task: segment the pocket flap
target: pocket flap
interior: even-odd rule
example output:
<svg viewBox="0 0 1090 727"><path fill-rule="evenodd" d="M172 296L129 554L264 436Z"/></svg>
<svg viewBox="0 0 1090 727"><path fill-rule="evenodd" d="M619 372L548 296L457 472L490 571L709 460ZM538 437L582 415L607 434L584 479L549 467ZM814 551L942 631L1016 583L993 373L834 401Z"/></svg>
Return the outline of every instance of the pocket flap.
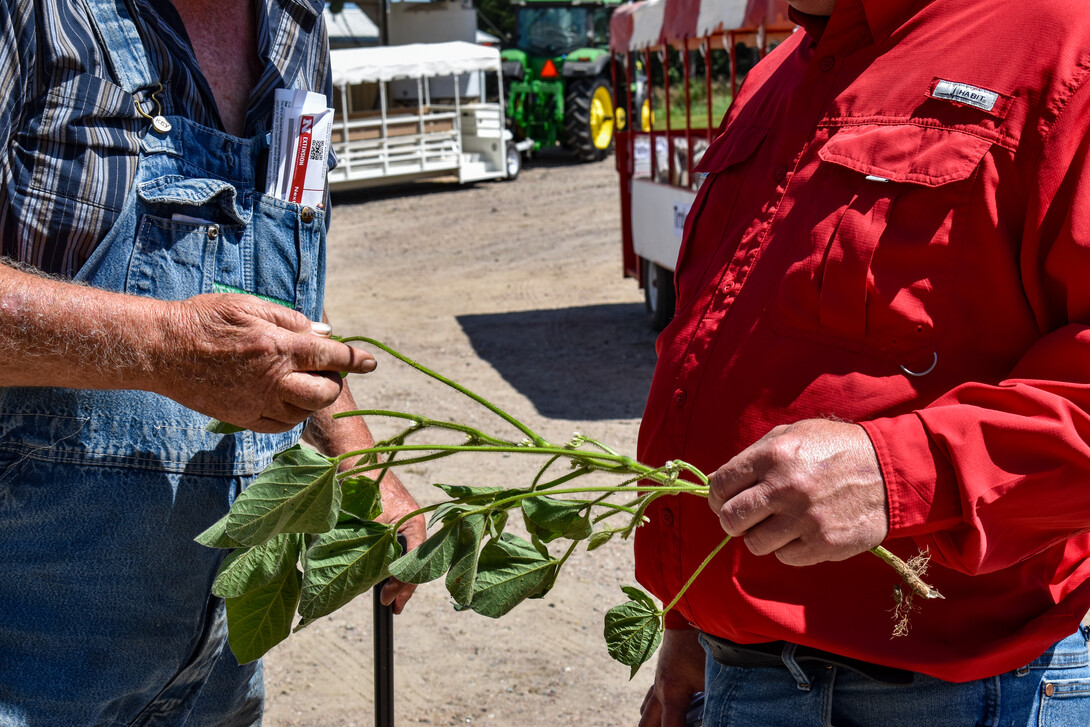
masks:
<svg viewBox="0 0 1090 727"><path fill-rule="evenodd" d="M993 143L985 139L961 132L937 128L905 124L901 125L865 125L843 128L836 132L818 153L822 160L865 174L884 178L893 181L933 187L964 180L970 177Z"/></svg>
<svg viewBox="0 0 1090 727"><path fill-rule="evenodd" d="M234 185L227 181L210 178L192 178L176 175L169 175L141 183L137 189L137 196L146 203L198 207L214 203L237 224L246 224L248 215L238 204L238 193Z"/></svg>
<svg viewBox="0 0 1090 727"><path fill-rule="evenodd" d="M704 154L694 171L698 173L715 173L745 161L753 154L760 145L767 133L767 129L755 127L729 127L726 131L713 141Z"/></svg>

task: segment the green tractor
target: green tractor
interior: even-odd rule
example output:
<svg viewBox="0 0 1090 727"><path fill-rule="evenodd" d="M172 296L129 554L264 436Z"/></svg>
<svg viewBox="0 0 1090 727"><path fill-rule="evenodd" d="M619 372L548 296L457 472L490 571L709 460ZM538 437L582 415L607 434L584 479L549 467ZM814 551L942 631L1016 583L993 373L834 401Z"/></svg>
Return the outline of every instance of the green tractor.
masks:
<svg viewBox="0 0 1090 727"><path fill-rule="evenodd" d="M585 162L603 159L612 148L615 122L608 44L610 15L625 0L591 0L584 2L559 2L555 0L522 0L518 3L516 47L503 50L502 57L508 121L517 140L532 140L533 151L559 144Z"/></svg>

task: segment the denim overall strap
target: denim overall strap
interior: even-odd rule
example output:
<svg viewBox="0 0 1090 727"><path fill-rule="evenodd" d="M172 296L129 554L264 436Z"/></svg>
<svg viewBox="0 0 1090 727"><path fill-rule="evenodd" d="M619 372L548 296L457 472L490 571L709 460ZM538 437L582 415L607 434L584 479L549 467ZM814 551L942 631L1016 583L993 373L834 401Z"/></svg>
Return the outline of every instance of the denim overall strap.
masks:
<svg viewBox="0 0 1090 727"><path fill-rule="evenodd" d="M279 435L215 435L204 430L209 418L164 397L145 391L92 391L44 388L0 388L0 573L0 727L70 724L169 726L208 724L229 727L259 724L262 700L260 663L240 667L225 644L224 603L209 592L225 552L197 545L192 539L225 514L237 495L278 451L296 442L301 428ZM243 140L171 115L169 131L147 128L135 178L117 222L75 278L89 286L170 301L218 291L249 293L291 307L315 320L321 318L325 256L325 212L265 196L255 179L266 142L262 136ZM118 78L134 90L158 84L123 0L85 0Z"/></svg>

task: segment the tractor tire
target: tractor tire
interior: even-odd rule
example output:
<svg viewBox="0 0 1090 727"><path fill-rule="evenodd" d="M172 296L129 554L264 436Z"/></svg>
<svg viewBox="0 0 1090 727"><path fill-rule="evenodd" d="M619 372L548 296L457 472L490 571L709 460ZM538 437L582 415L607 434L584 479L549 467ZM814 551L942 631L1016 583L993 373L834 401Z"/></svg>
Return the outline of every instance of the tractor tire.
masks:
<svg viewBox="0 0 1090 727"><path fill-rule="evenodd" d="M569 80L565 93L565 122L562 144L582 161L596 161L604 158L612 150L614 139L614 111L611 85L605 78L577 78Z"/></svg>

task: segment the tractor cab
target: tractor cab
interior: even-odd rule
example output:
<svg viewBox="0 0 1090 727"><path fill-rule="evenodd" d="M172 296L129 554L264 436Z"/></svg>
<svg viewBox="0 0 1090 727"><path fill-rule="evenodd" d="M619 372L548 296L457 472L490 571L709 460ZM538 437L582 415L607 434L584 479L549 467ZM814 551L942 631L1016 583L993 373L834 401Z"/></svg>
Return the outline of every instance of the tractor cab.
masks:
<svg viewBox="0 0 1090 727"><path fill-rule="evenodd" d="M608 31L611 9L606 7L559 5L561 6L536 4L519 7L517 16L516 47L532 56L545 57L565 56L584 47L598 48L608 45Z"/></svg>
<svg viewBox="0 0 1090 727"><path fill-rule="evenodd" d="M556 0L523 0L517 4L517 34L514 46L503 51L502 57L509 124L516 139L533 139L533 150L561 145L583 161L601 160L612 149L615 123L608 46L609 23L613 11L622 0L591 0L587 2L560 2Z"/></svg>

